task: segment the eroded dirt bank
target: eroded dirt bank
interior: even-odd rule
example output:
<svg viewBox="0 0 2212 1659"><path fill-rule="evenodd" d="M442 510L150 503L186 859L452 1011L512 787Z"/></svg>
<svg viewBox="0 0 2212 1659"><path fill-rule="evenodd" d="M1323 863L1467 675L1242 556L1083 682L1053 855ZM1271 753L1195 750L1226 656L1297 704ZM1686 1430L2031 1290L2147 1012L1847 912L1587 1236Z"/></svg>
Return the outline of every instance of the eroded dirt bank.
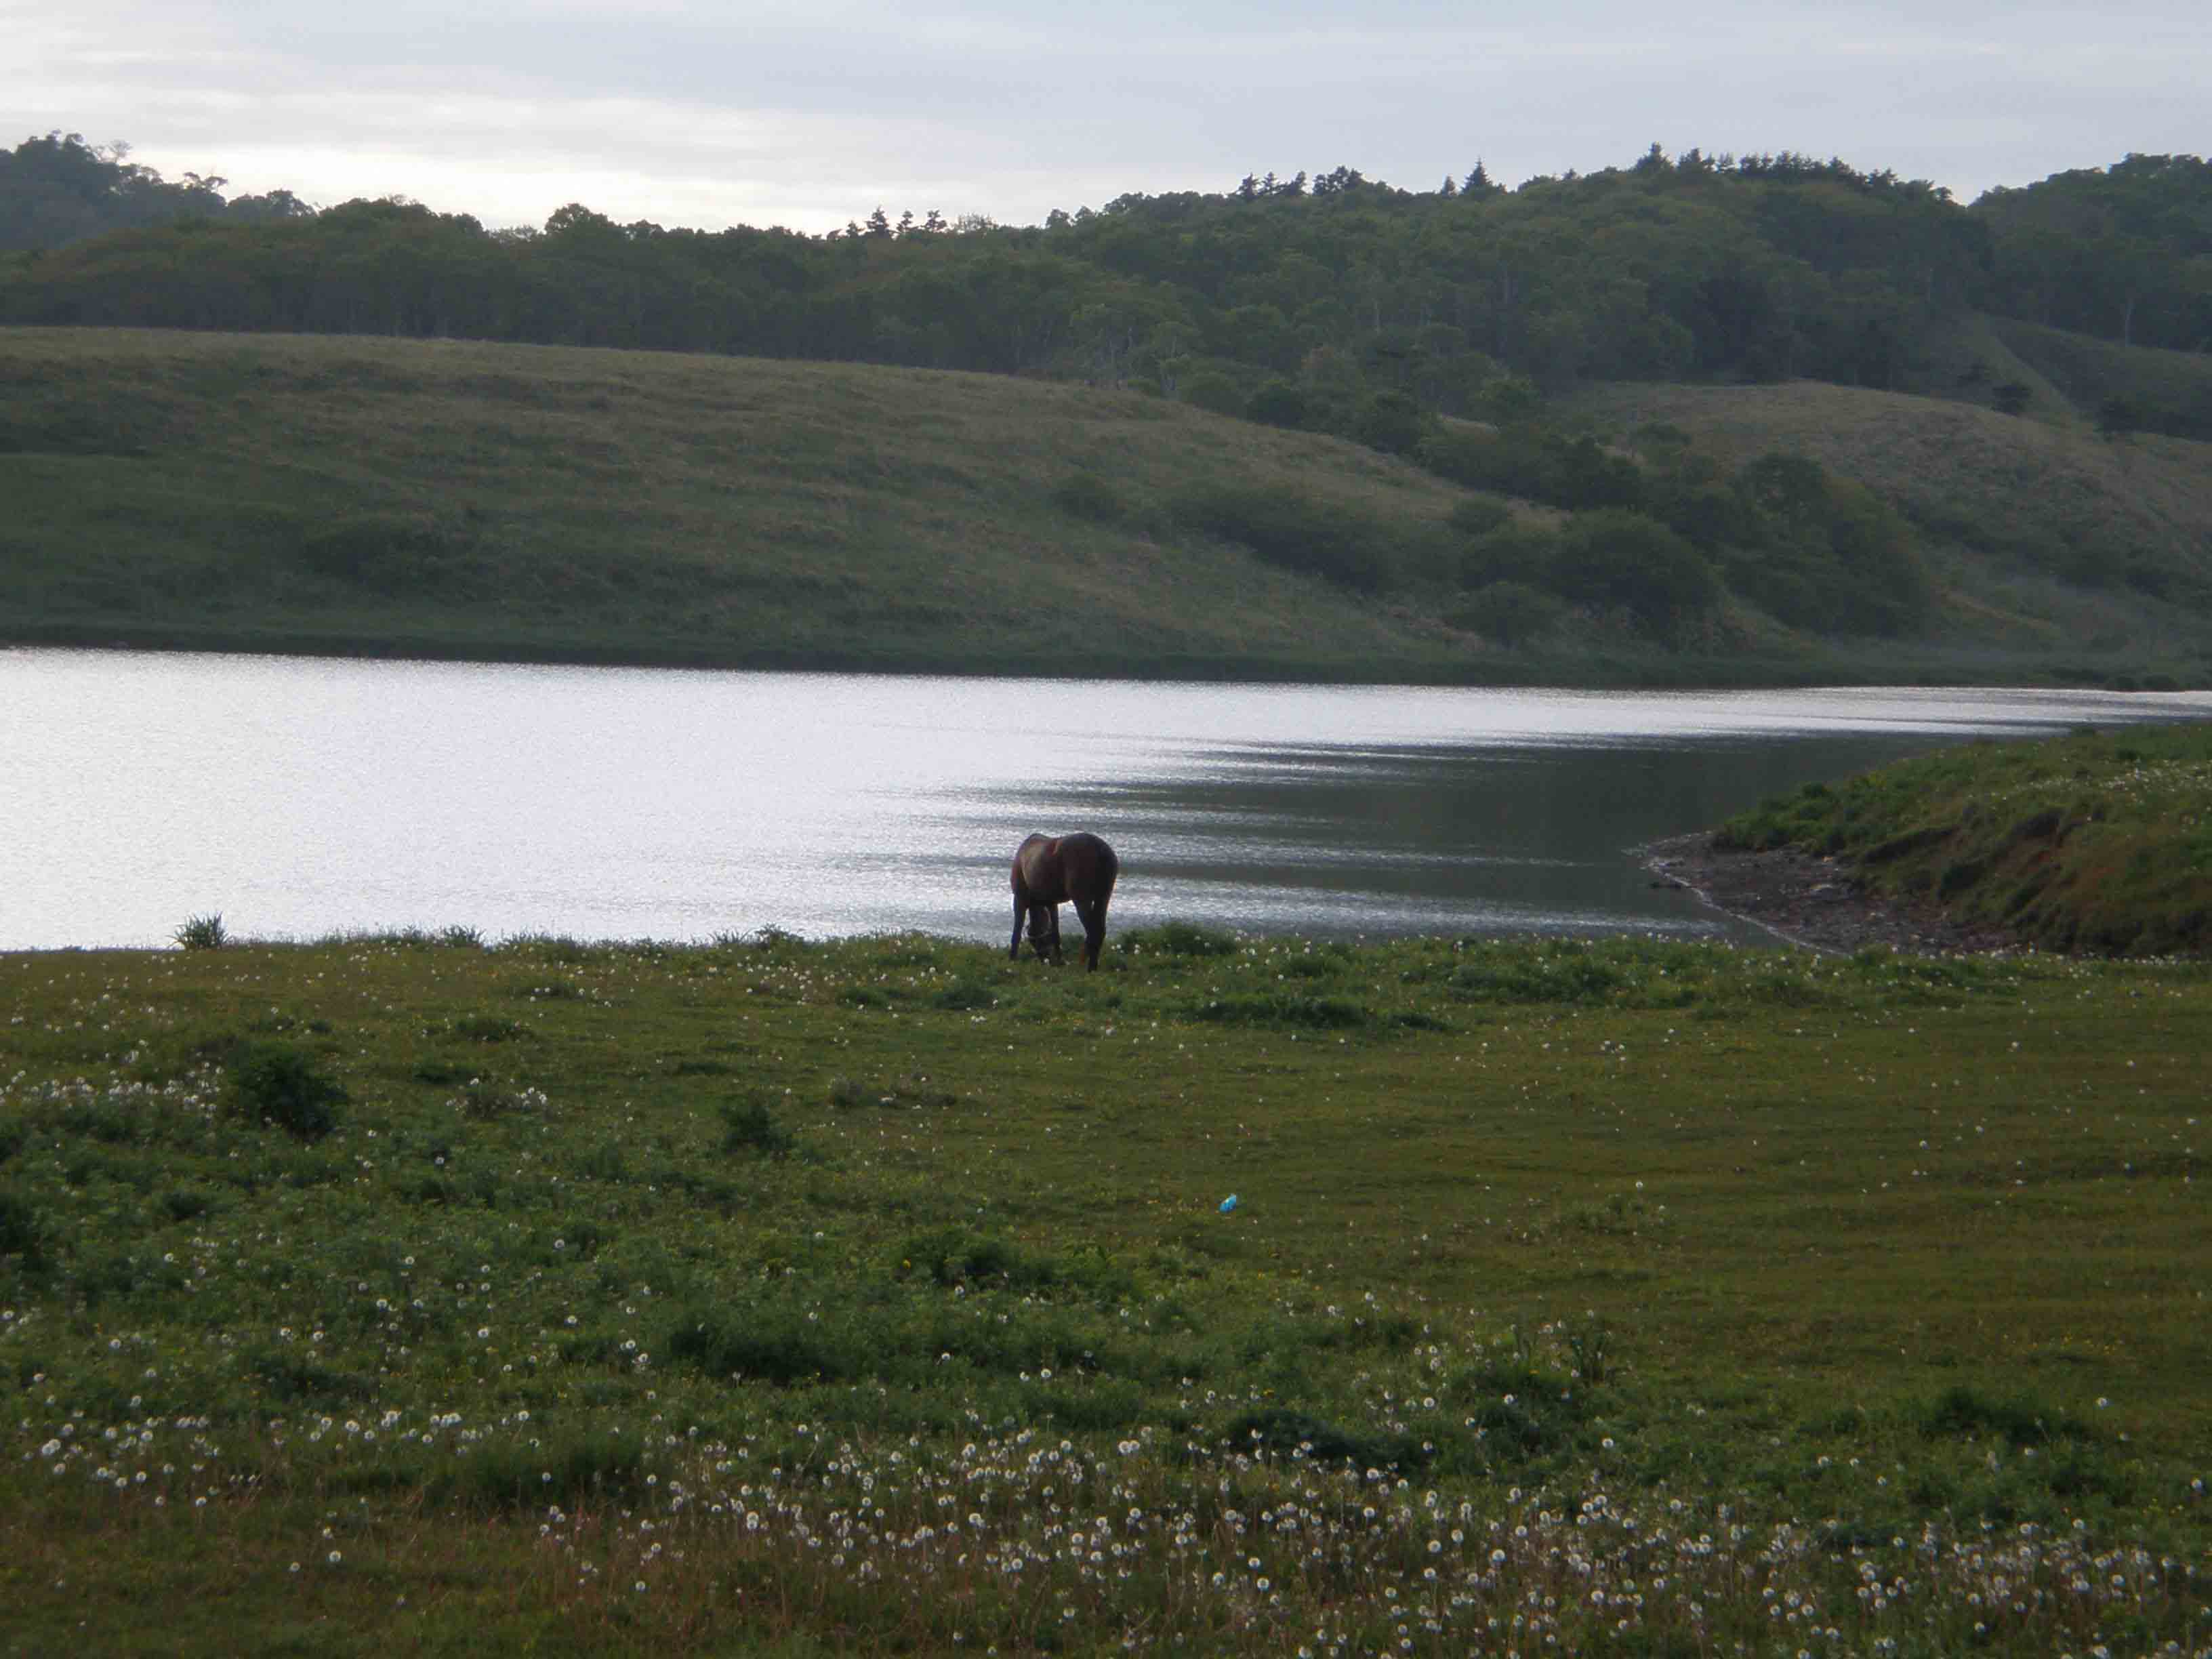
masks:
<svg viewBox="0 0 2212 1659"><path fill-rule="evenodd" d="M1638 854L1656 881L1683 885L1715 908L1766 928L1784 941L1815 950L1847 953L1873 944L1917 953L2003 951L2024 948L2020 940L2001 927L1956 921L1932 904L1894 901L1869 891L1838 862L1789 848L1758 853L1716 849L1709 830L1662 840L1638 849Z"/></svg>

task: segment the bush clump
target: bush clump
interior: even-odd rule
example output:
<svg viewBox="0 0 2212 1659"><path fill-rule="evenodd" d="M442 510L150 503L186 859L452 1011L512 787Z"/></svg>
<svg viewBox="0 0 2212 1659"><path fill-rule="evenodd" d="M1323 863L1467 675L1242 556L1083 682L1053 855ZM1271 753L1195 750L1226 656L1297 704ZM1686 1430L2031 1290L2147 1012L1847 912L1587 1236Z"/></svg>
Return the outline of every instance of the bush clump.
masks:
<svg viewBox="0 0 2212 1659"><path fill-rule="evenodd" d="M1224 480L1186 489L1172 503L1173 518L1183 528L1245 547L1262 561L1294 572L1315 575L1359 592L1377 592L1393 585L1395 557L1382 529L1364 514L1292 489Z"/></svg>
<svg viewBox="0 0 2212 1659"><path fill-rule="evenodd" d="M1486 585L1444 619L1452 625L1511 648L1529 643L1556 629L1565 617L1565 607L1559 599L1524 582L1502 579Z"/></svg>
<svg viewBox="0 0 2212 1659"><path fill-rule="evenodd" d="M1683 538L1661 523L1641 514L1618 508L1577 514L1568 530L1549 576L1553 589L1569 599L1600 609L1625 611L1641 629L1660 638L1672 637L1717 605L1723 591L1711 565Z"/></svg>
<svg viewBox="0 0 2212 1659"><path fill-rule="evenodd" d="M46 1266L46 1231L29 1205L11 1194L0 1192L0 1258L16 1255L26 1267L35 1271Z"/></svg>
<svg viewBox="0 0 2212 1659"><path fill-rule="evenodd" d="M224 1099L231 1114L258 1123L272 1124L301 1139L313 1141L328 1133L336 1125L335 1108L349 1098L344 1088L322 1069L311 1052L291 1043L258 1042L240 1045L229 1062Z"/></svg>
<svg viewBox="0 0 2212 1659"><path fill-rule="evenodd" d="M720 1114L726 1130L723 1150L726 1153L749 1152L769 1158L783 1158L792 1151L796 1142L791 1131L776 1121L765 1102L757 1098L724 1103Z"/></svg>
<svg viewBox="0 0 2212 1659"><path fill-rule="evenodd" d="M1200 958L1231 955L1240 947L1233 934L1182 921L1171 920L1155 927L1134 930L1122 936L1122 947L1132 953L1151 953Z"/></svg>
<svg viewBox="0 0 2212 1659"><path fill-rule="evenodd" d="M1073 516L1098 523L1117 523L1129 515L1129 506L1115 485L1094 471L1079 471L1069 475L1051 489L1050 498L1055 506Z"/></svg>

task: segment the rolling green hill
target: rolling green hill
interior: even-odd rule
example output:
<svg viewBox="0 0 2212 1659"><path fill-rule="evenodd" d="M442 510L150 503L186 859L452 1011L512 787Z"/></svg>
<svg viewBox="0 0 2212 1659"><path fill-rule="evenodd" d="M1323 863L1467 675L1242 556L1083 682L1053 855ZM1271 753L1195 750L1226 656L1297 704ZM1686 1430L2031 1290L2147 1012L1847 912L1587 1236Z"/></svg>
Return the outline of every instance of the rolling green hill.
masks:
<svg viewBox="0 0 2212 1659"><path fill-rule="evenodd" d="M1443 635L1224 546L1154 532L1158 500L1201 473L1260 478L1407 531L1441 524L1456 491L1350 445L1195 414L1143 397L966 374L568 349L142 332L12 331L0 337L0 472L19 511L0 533L9 574L0 592L0 626L12 637L347 651L737 664L1041 670L1125 665L1159 670L1448 673L1458 652ZM1054 494L1078 476L1102 482L1071 511Z"/></svg>
<svg viewBox="0 0 2212 1659"><path fill-rule="evenodd" d="M2212 496L2203 446L2143 435L2120 443L1959 405L1823 386L1604 388L1573 410L1627 437L1670 422L1716 466L1775 451L1808 455L1905 507L1935 578L1933 608L1911 629L1874 642L1817 636L1777 619L1741 559L1698 597L1697 626L1663 635L1641 624L1621 586L1654 525L1579 514L1488 496L1347 440L1237 420L1138 392L950 372L584 349L329 337L21 328L0 332L0 635L8 640L724 665L1610 684L1858 678L2196 680L2208 661L2203 611ZM1508 555L1547 560L1540 628L1503 618L1492 583Z"/></svg>
<svg viewBox="0 0 2212 1659"><path fill-rule="evenodd" d="M1956 645L1984 641L2004 650L2074 653L2086 665L2104 657L2201 659L2209 640L2203 607L2212 592L2212 444L2145 433L2100 435L2093 418L2045 380L2039 409L2016 417L1964 402L1807 382L1746 386L1608 385L1585 389L1565 404L1575 416L1647 449L1668 428L1729 463L1775 451L1807 456L1869 488L1906 516L1944 592L1942 631ZM2126 349L2020 325L1980 327L1989 346L2033 333L2041 362L2058 369L2054 338L2106 370L2084 388L2139 383L2140 359L2170 372L2179 355Z"/></svg>

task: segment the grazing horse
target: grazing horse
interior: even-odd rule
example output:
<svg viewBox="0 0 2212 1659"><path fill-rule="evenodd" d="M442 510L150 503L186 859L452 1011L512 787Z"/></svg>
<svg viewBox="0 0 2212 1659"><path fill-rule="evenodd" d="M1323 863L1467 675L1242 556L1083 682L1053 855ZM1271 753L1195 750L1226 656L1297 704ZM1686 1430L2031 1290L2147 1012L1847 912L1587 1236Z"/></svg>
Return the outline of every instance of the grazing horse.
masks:
<svg viewBox="0 0 2212 1659"><path fill-rule="evenodd" d="M1018 961L1024 921L1037 957L1061 961L1057 906L1072 901L1085 932L1086 971L1096 969L1105 933L1106 912L1118 872L1118 859L1108 843L1095 835L1080 832L1054 839L1033 833L1018 848L1011 867L1015 919L1009 957Z"/></svg>

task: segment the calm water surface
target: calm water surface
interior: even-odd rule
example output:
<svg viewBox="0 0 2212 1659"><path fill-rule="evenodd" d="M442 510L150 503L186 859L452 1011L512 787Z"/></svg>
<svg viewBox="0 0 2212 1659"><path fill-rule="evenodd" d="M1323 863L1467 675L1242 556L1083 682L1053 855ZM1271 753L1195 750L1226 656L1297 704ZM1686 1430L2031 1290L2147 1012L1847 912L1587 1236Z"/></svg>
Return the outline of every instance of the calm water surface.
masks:
<svg viewBox="0 0 2212 1659"><path fill-rule="evenodd" d="M189 915L219 911L234 935L310 937L344 930L470 925L491 939L526 932L684 940L775 927L814 937L910 928L1003 941L1012 926L1006 864L1024 834L1090 828L1109 837L1124 862L1112 919L1116 930L1175 917L1250 931L1334 934L1510 931L1748 933L1650 883L1627 849L1711 823L1775 791L1981 734L2020 735L2129 720L2212 718L2212 696L1893 690L1676 694L1050 682L335 661L310 659L0 650L0 949L162 944Z"/></svg>

